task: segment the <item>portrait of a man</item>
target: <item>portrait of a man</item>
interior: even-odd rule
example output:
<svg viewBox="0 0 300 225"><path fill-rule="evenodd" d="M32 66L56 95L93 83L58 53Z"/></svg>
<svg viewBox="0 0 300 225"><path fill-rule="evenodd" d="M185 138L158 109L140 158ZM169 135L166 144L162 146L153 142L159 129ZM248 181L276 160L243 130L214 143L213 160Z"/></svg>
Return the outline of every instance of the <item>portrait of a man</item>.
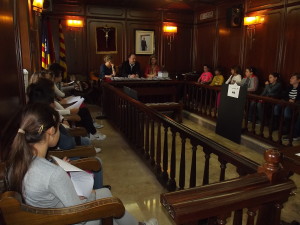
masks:
<svg viewBox="0 0 300 225"><path fill-rule="evenodd" d="M145 38L145 37L142 36L141 45L141 49L142 51L146 51L147 49L147 42Z"/></svg>

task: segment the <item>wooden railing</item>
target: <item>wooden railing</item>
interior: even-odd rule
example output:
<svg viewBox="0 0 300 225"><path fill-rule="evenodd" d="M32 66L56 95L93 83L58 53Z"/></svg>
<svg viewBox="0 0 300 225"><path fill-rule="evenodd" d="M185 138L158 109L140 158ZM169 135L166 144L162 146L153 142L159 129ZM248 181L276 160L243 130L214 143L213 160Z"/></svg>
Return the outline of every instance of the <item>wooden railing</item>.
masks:
<svg viewBox="0 0 300 225"><path fill-rule="evenodd" d="M289 102L272 98L252 94L248 94L245 108L243 127L244 133L274 145L286 145L291 146L293 141L293 136L296 120L300 110L300 106ZM198 115L216 120L217 116L218 102L218 97L221 88L207 85L202 85L198 83L186 81L184 85L184 93L182 98L185 109ZM291 119L287 121L284 118L284 112L286 108L291 108ZM282 141L282 135L284 131L288 133L289 140L285 142ZM261 113L259 116L258 114L257 106L261 108ZM275 116L275 111L278 111L279 116ZM249 117L249 113L253 113L250 119ZM257 118L261 118L259 125Z"/></svg>
<svg viewBox="0 0 300 225"><path fill-rule="evenodd" d="M159 181L171 191L188 187L193 187L201 185L206 185L212 182L223 181L227 179L249 174L256 172L258 164L238 154L210 139L184 126L148 107L142 103L131 98L121 91L121 89L106 83L103 86L103 108L104 112L109 118L123 133L131 145L148 164L157 177ZM213 180L210 175L211 171L215 172L219 170L219 180ZM228 170L232 170L234 175L229 175Z"/></svg>
<svg viewBox="0 0 300 225"><path fill-rule="evenodd" d="M259 168L257 173L243 177L201 187L193 188L185 190L161 194L161 202L168 212L176 224L198 224L198 221L206 219L207 224L214 224L223 225L227 224L227 220L229 217L230 224L239 225L243 224L243 209L247 209L244 213L247 213L247 225L280 225L281 211L283 207L283 203L287 201L292 192L296 187L293 181L287 179L287 172L282 169L280 163L281 154L276 150L271 149L265 152L265 157L266 163Z"/></svg>
<svg viewBox="0 0 300 225"><path fill-rule="evenodd" d="M184 91L183 98L182 98L185 109L189 111L193 112L201 116L208 117L214 119L217 117L217 107L218 109L217 102L218 96L220 92L220 87L215 86L203 85L199 83L186 81L184 84Z"/></svg>

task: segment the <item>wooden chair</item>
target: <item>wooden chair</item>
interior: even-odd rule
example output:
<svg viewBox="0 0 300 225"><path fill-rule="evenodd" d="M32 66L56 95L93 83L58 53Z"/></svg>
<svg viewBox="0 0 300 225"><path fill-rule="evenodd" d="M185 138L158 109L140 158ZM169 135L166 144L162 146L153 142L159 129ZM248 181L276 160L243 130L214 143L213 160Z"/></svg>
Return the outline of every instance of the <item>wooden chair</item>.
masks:
<svg viewBox="0 0 300 225"><path fill-rule="evenodd" d="M123 204L119 199L114 197L101 199L75 206L57 209L55 208L47 209L29 206L22 203L21 195L19 193L11 191L6 191L0 195L0 225L40 225L44 224L51 225L60 225L73 224L85 221L102 219L102 225L113 225L113 218L119 218L124 215L125 209ZM94 163L96 159L82 159L72 163L74 164L82 169L99 170L99 163L98 165ZM5 178L5 165L2 161L0 164L0 181L3 181L3 184L6 185Z"/></svg>
<svg viewBox="0 0 300 225"><path fill-rule="evenodd" d="M51 155L55 156L59 158L68 157L68 158L75 157L85 158L86 157L94 157L96 154L95 148L92 146L77 146L73 149L67 150L61 150L59 149L48 151L47 155L49 156Z"/></svg>

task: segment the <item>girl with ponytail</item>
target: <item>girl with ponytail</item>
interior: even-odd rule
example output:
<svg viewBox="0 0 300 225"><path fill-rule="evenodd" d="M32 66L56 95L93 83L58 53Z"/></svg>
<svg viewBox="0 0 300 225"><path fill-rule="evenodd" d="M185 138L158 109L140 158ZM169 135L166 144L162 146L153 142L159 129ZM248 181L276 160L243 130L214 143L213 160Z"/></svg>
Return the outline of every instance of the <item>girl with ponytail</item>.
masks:
<svg viewBox="0 0 300 225"><path fill-rule="evenodd" d="M52 108L44 104L38 104L26 105L22 112L19 128L13 141L11 147L8 158L9 176L9 182L10 190L19 192L23 194L23 180L31 164L36 157L41 157L45 158L47 151L48 147L52 147L56 145L59 137L59 132L58 128L59 122L59 116L57 112ZM41 142L44 144L44 148L39 148Z"/></svg>
<svg viewBox="0 0 300 225"><path fill-rule="evenodd" d="M59 116L57 112L48 105L38 103L27 105L19 114L19 118L14 118L1 137L1 146L5 146L6 154L7 158L2 157L1 160L7 161L8 169L8 173L9 189L21 193L25 203L32 206L44 208L60 208L74 206L82 203L104 198L112 197L110 190L105 188L93 190L88 198L81 198L77 194L70 178L66 172L60 167L50 162L45 158L48 148L56 145L59 138ZM114 219L114 225L158 225L157 220L153 218L146 222L139 222L131 215L126 211L122 218ZM95 221L89 221L84 224L91 225L101 224L100 220ZM8 140L12 140L7 135L7 134L16 133L11 145ZM16 121L18 121L18 127L16 130ZM15 131L8 131L13 129Z"/></svg>

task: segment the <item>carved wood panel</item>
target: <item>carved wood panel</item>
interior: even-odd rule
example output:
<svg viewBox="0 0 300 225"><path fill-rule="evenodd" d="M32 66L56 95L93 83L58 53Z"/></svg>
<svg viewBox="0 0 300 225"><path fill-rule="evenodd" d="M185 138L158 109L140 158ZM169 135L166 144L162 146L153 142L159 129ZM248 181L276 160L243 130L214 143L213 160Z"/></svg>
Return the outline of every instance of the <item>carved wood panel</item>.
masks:
<svg viewBox="0 0 300 225"><path fill-rule="evenodd" d="M281 71L284 77L284 79L287 83L291 74L295 72L299 72L300 70L300 65L298 61L300 49L300 44L298 40L300 40L300 31L299 27L300 15L300 6L296 6L292 7L289 7L287 11L286 25L285 34L285 45L283 55L283 62Z"/></svg>
<svg viewBox="0 0 300 225"><path fill-rule="evenodd" d="M245 51L245 60L244 67L253 66L258 69L258 76L261 83L264 83L268 76L270 72L274 72L279 70L278 65L280 59L279 56L281 48L281 34L283 29L283 25L282 23L284 11L283 9L279 9L266 12L265 16L265 20L263 24L256 25L255 30L251 30L245 31L245 44L246 42ZM251 37L251 31L252 33L252 40Z"/></svg>
<svg viewBox="0 0 300 225"><path fill-rule="evenodd" d="M125 28L125 22L123 21L100 20L97 19L88 19L87 22L87 39L88 67L88 72L92 71L93 70L99 71L100 67L100 65L104 63L103 58L106 54L97 54L96 51L96 27L104 27L107 25L108 27L112 27L116 28L116 37L117 53L113 54L111 54L113 58L114 64L117 66L122 63L125 57L125 43L127 32Z"/></svg>
<svg viewBox="0 0 300 225"><path fill-rule="evenodd" d="M21 71L22 67L22 63L20 42L20 37L18 31L18 16L17 12L19 1L12 1L0 0L1 17L0 22L0 44L2 52L0 55L0 66L1 70L0 81L0 124L2 125L0 129L3 129L4 124L9 120L14 113L18 107L25 103L24 88L24 84L22 75Z"/></svg>
<svg viewBox="0 0 300 225"><path fill-rule="evenodd" d="M227 77L230 75L230 68L235 65L241 65L241 52L243 36L243 27L232 28L228 27L227 28L226 20L223 19L218 21L218 33L217 56L217 62L214 64L224 69L224 76Z"/></svg>
<svg viewBox="0 0 300 225"><path fill-rule="evenodd" d="M193 52L194 57L194 61L193 70L200 71L204 70L203 69L203 65L207 64L211 66L214 66L214 58L215 54L214 54L216 35L216 27L215 22L208 22L210 23L206 23L198 25L197 25L195 33L195 37L196 39L194 43L194 54Z"/></svg>

